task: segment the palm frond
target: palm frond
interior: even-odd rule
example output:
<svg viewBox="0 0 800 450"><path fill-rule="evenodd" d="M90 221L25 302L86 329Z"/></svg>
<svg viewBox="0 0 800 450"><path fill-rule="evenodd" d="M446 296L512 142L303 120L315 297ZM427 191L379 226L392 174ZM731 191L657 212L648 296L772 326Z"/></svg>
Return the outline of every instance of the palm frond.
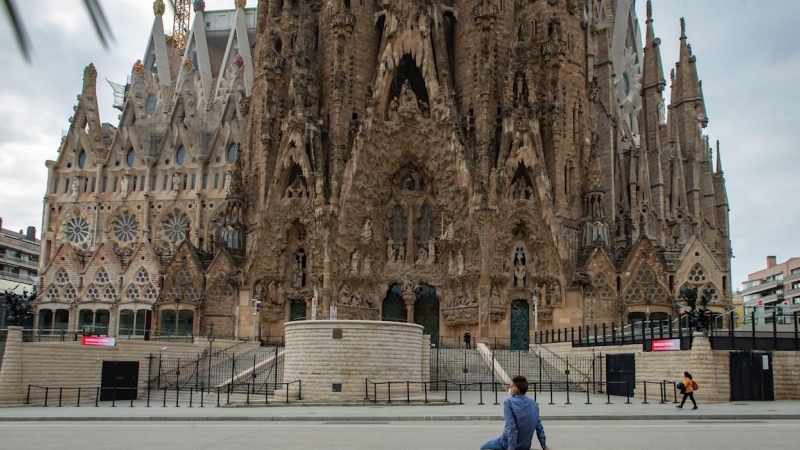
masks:
<svg viewBox="0 0 800 450"><path fill-rule="evenodd" d="M103 11L97 0L84 0L85 5L89 13L96 32L104 48L108 49L108 42L114 40L113 34Z"/></svg>
<svg viewBox="0 0 800 450"><path fill-rule="evenodd" d="M21 53L26 61L30 63L31 44L24 27L24 25L14 5L11 0L4 0L3 2L14 32L15 37L20 48Z"/></svg>

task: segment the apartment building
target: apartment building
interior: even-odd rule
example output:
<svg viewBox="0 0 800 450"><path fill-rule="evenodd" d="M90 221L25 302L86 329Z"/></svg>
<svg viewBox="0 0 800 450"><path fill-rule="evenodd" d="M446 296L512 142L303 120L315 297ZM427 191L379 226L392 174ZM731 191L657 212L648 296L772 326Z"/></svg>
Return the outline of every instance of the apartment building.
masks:
<svg viewBox="0 0 800 450"><path fill-rule="evenodd" d="M0 217L0 291L10 290L20 294L24 290L31 292L35 289L40 249L40 240L36 238L36 228L30 225L26 231L14 231L3 228L3 221Z"/></svg>
<svg viewBox="0 0 800 450"><path fill-rule="evenodd" d="M744 282L742 291L744 311L748 314L755 309L758 315L762 315L764 311L779 307L778 311L786 313L797 310L800 306L800 258L791 258L784 262L778 264L775 256L767 256L767 268L748 275L748 280Z"/></svg>

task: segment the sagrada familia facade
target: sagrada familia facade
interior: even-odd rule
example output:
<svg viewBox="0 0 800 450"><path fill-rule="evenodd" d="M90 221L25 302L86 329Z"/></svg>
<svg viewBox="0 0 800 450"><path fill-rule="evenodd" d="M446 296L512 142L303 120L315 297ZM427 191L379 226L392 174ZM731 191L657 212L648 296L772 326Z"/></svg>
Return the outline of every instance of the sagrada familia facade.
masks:
<svg viewBox="0 0 800 450"><path fill-rule="evenodd" d="M260 0L254 10L237 0L233 10L206 12L202 1L194 1L194 24L182 47L163 31L164 1L158 0L145 56L134 64L117 127L99 121L95 67L87 66L75 113L55 160L49 161L37 324L46 329L93 327L111 334L210 334L240 337L281 335L284 322L311 317L313 307L319 318L394 320L420 323L430 335L510 338L527 344L531 331L677 317L679 288L690 285L709 297L716 312L731 309L729 209L718 144L715 156L703 129L708 124L702 86L682 21L678 64L665 76L649 2L644 37L631 0Z"/></svg>

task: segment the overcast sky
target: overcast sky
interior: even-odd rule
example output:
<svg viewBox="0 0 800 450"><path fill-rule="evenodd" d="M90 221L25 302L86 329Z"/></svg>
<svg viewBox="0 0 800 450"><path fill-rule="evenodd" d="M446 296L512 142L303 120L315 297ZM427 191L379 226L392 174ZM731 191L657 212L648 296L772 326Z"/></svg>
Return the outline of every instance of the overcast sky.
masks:
<svg viewBox="0 0 800 450"><path fill-rule="evenodd" d="M796 41L800 0L653 0L656 35L661 38L665 76L678 59L679 17L686 17L687 35L696 56L710 123L706 131L712 141L721 140L722 157L731 208L734 290L749 274L765 267L765 256L775 254L780 262L800 254L800 204L795 196L800 196L800 153L794 146L800 143L800 125L791 105L800 103L800 55ZM0 15L0 164L0 216L6 229L25 229L29 224L41 228L42 202L47 176L44 161L56 158L61 136L67 127L82 86L83 68L93 61L98 71L98 93L102 121L117 125L119 111L112 108L112 91L103 79L124 83L134 62L142 57L153 20L152 1L100 0L117 39L105 51L97 39L81 0L16 0L34 46L33 64L26 64L14 44L6 16ZM207 0L207 10L232 8L233 0ZM637 10L644 37L645 1L637 0ZM172 17L165 17L165 27L169 32ZM255 6L258 0L248 0L248 6Z"/></svg>

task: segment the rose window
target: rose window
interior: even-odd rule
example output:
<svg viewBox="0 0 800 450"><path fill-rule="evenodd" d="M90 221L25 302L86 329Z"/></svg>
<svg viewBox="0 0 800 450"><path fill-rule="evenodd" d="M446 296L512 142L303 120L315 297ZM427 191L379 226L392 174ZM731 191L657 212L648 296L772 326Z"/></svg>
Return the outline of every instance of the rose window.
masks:
<svg viewBox="0 0 800 450"><path fill-rule="evenodd" d="M75 244L79 244L85 241L89 235L89 226L87 221L81 217L76 217L69 220L66 224L65 230L66 232L66 236L69 242Z"/></svg>
<svg viewBox="0 0 800 450"><path fill-rule="evenodd" d="M186 269L182 269L177 275L177 279L178 283L183 284L187 284L191 282L191 279L189 273Z"/></svg>
<svg viewBox="0 0 800 450"><path fill-rule="evenodd" d="M706 281L706 274L702 266L696 265L689 271L689 280L696 284L700 284Z"/></svg>
<svg viewBox="0 0 800 450"><path fill-rule="evenodd" d="M133 215L124 215L117 219L114 225L114 234L117 239L124 243L133 241L137 237L139 223Z"/></svg>
<svg viewBox="0 0 800 450"><path fill-rule="evenodd" d="M178 212L179 213L174 213L168 216L163 225L166 236L173 243L182 241L186 238L189 226L189 219L185 214Z"/></svg>
<svg viewBox="0 0 800 450"><path fill-rule="evenodd" d="M196 288L192 286L192 287L187 288L184 295L185 299L191 301L197 301L200 297L200 293L197 288Z"/></svg>
<svg viewBox="0 0 800 450"><path fill-rule="evenodd" d="M51 301L56 301L58 298L58 289L54 286L50 286L48 290L47 291L46 298Z"/></svg>

